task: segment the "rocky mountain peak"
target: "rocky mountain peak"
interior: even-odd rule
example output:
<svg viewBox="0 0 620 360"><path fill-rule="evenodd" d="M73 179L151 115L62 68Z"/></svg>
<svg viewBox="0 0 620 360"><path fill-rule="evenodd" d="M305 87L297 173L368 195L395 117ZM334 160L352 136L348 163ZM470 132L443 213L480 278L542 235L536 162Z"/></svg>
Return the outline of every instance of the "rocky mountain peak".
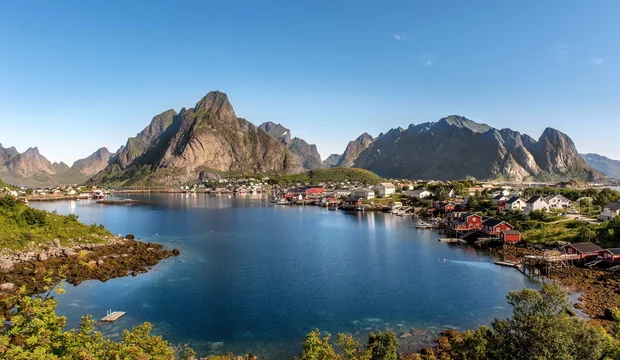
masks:
<svg viewBox="0 0 620 360"><path fill-rule="evenodd" d="M177 115L176 111L172 109L169 109L154 117L152 119L149 125L140 132L136 137L146 144L151 142L164 132L166 128L172 124L175 115Z"/></svg>
<svg viewBox="0 0 620 360"><path fill-rule="evenodd" d="M486 124L478 123L467 118L459 115L451 115L444 118L440 119L437 123L441 125L456 126L456 127L465 128L469 129L475 132L482 133L486 132L492 129L492 127Z"/></svg>
<svg viewBox="0 0 620 360"><path fill-rule="evenodd" d="M260 124L259 128L277 139L283 143L283 144L288 145L291 143L292 139L291 133L289 129L280 124L276 124L270 121Z"/></svg>
<svg viewBox="0 0 620 360"><path fill-rule="evenodd" d="M367 133L363 133L353 141L349 142L346 148L336 165L340 167L352 167L357 159L361 153L365 150L372 144L374 140L372 136Z"/></svg>
<svg viewBox="0 0 620 360"><path fill-rule="evenodd" d="M107 148L102 147L89 156L83 159L78 160L74 162L71 168L76 171L83 175L90 176L94 175L105 168L110 163L111 159L114 154L111 154Z"/></svg>
<svg viewBox="0 0 620 360"><path fill-rule="evenodd" d="M214 115L215 119L236 119L236 116L234 112L233 108L228 99L227 94L219 91L211 91L197 103L194 109L194 113L202 113L202 112Z"/></svg>

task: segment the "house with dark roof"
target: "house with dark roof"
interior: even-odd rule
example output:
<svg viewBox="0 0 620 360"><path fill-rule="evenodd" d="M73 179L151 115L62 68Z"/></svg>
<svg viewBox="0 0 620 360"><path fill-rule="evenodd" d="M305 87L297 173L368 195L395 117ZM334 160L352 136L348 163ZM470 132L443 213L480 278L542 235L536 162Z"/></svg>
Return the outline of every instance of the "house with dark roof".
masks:
<svg viewBox="0 0 620 360"><path fill-rule="evenodd" d="M450 226L452 230L463 231L469 231L483 228L482 227L482 217L479 215L471 213L463 213L456 217L450 217Z"/></svg>
<svg viewBox="0 0 620 360"><path fill-rule="evenodd" d="M505 208L504 206L505 211L515 211L513 210L523 211L526 207L526 200L518 196L514 196L506 201L505 204Z"/></svg>
<svg viewBox="0 0 620 360"><path fill-rule="evenodd" d="M620 199L612 203L605 205L599 217L599 220L606 221L610 221L619 216L620 216Z"/></svg>
<svg viewBox="0 0 620 360"><path fill-rule="evenodd" d="M589 260L594 259L598 257L600 252L604 250L599 246L593 243L589 242L585 242L581 243L574 243L566 245L562 248L564 253L572 255L579 255L579 260Z"/></svg>
<svg viewBox="0 0 620 360"><path fill-rule="evenodd" d="M603 259L602 260L612 263L615 263L620 262L620 248L614 248L610 249L605 249L599 252L599 256Z"/></svg>
<svg viewBox="0 0 620 360"><path fill-rule="evenodd" d="M528 214L533 211L539 210L541 211L548 212L550 208L549 204L545 198L543 196L539 195L533 195L526 203L526 207L524 211L524 214Z"/></svg>
<svg viewBox="0 0 620 360"><path fill-rule="evenodd" d="M489 218L482 223L482 230L488 234L491 235L499 236L503 231L512 230L514 229L514 226L504 221L492 218Z"/></svg>

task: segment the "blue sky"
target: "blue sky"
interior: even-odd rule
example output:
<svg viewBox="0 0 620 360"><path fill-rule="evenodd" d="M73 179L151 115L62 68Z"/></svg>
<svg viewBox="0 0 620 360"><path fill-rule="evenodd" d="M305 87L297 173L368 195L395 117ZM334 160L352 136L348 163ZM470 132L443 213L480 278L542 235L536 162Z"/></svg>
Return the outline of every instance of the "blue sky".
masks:
<svg viewBox="0 0 620 360"><path fill-rule="evenodd" d="M71 163L106 145L112 152L147 125L153 116L169 108L191 107L210 90L226 91L237 114L257 124L267 121L280 122L309 143L316 143L323 158L334 152L341 153L348 142L365 131L375 136L394 127L435 120L454 113L500 128L508 127L537 138L546 127L554 127L570 135L581 152L596 152L619 160L620 106L620 2L616 1L334 1L74 1L19 1L0 1L0 143L23 150L34 145L51 160Z"/></svg>

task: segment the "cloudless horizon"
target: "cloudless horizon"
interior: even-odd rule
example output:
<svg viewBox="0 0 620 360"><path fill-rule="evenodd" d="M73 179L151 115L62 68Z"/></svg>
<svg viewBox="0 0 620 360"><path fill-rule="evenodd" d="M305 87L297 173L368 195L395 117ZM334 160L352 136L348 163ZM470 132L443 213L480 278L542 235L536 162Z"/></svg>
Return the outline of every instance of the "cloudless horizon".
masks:
<svg viewBox="0 0 620 360"><path fill-rule="evenodd" d="M620 49L618 45L620 2L608 0L594 2L534 1L381 1L240 1L220 2L198 1L169 2L149 1L0 1L0 144L15 147L21 152L35 146L50 160L70 164L104 146L113 152L149 124L152 117L170 108L192 107L211 90L226 91L237 115L259 125L267 120L285 125L296 136L316 145L322 157L342 153L348 142L365 132L375 136L392 128L434 121L454 113L499 128L509 128L538 138L546 127L553 127L571 136L580 153L595 153L620 160L617 136L620 129Z"/></svg>

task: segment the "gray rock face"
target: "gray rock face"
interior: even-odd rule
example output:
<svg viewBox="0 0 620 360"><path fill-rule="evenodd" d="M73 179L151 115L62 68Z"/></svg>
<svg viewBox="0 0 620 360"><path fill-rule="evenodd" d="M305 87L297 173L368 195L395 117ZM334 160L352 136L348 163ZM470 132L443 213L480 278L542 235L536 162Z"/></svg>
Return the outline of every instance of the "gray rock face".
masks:
<svg viewBox="0 0 620 360"><path fill-rule="evenodd" d="M336 164L336 166L341 167L352 167L359 156L363 151L367 149L374 140L373 137L366 133L364 133L355 140L349 142L345 150L340 158Z"/></svg>
<svg viewBox="0 0 620 360"><path fill-rule="evenodd" d="M530 137L508 129L499 130L484 124L479 124L460 116L450 116L436 122L410 125L408 129L394 129L385 134L380 135L355 161L355 166L373 171L383 176L398 178L452 180L472 176L479 179L500 178L515 180L538 179L542 180L591 179L601 176L593 170L578 155L572 140L564 134L554 129L546 129L538 141Z"/></svg>
<svg viewBox="0 0 620 360"><path fill-rule="evenodd" d="M284 144L288 146L292 142L291 133L289 129L280 124L276 124L272 122L266 122L258 126L259 128L277 139Z"/></svg>
<svg viewBox="0 0 620 360"><path fill-rule="evenodd" d="M579 155L593 168L603 173L609 177L616 179L620 179L620 161L611 159L607 157L597 154L589 153Z"/></svg>
<svg viewBox="0 0 620 360"><path fill-rule="evenodd" d="M94 177L92 183L112 183L122 185L129 185L138 183L175 184L198 180L201 174L224 172L268 173L295 173L303 170L297 158L279 141L246 120L237 117L226 95L218 91L210 93L198 102L194 108L184 109L177 115L171 110L156 117L147 128L136 137L130 139L116 161Z"/></svg>
<svg viewBox="0 0 620 360"><path fill-rule="evenodd" d="M72 166L72 169L84 175L89 176L94 175L109 165L110 160L113 155L109 151L107 148L104 147L99 149L92 154L86 158L75 161Z"/></svg>
<svg viewBox="0 0 620 360"><path fill-rule="evenodd" d="M276 124L272 122L265 122L258 127L278 140L288 147L288 148L293 154L297 156L298 160L306 170L310 170L323 167L320 155L315 144L309 144L304 140L296 137L291 139L291 131L280 124Z"/></svg>
<svg viewBox="0 0 620 360"><path fill-rule="evenodd" d="M331 154L329 157L324 160L323 161L323 166L326 167L335 167L337 164L341 156L340 154Z"/></svg>

